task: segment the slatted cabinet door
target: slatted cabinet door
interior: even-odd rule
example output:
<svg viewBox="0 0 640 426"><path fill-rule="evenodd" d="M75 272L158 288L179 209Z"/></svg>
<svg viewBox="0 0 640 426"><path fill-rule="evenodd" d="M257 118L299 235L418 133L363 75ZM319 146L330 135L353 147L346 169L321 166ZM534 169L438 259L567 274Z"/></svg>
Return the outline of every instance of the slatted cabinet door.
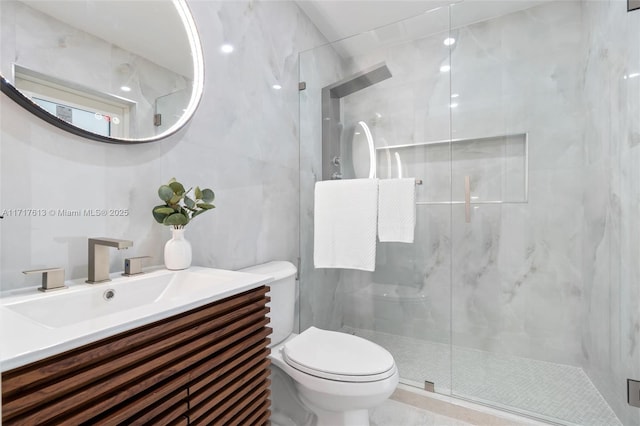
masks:
<svg viewBox="0 0 640 426"><path fill-rule="evenodd" d="M271 330L268 326L268 287L263 286L166 319L122 333L4 373L2 377L2 425L66 425L75 424L98 425L200 425L268 425L270 415L269 386L269 347Z"/></svg>

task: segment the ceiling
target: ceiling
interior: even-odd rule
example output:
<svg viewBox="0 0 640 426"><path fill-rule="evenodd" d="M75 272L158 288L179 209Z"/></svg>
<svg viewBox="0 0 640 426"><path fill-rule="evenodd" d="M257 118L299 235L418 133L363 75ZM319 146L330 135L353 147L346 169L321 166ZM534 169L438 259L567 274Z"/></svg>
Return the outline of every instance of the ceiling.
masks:
<svg viewBox="0 0 640 426"><path fill-rule="evenodd" d="M361 36L340 42L336 49L344 56L354 56L381 41L404 39L413 39L448 30L450 20L453 27L458 27L529 8L551 0L465 0L457 1L435 0L294 0L327 39L330 43L356 35ZM451 16L449 16L448 4L455 4L451 8Z"/></svg>
<svg viewBox="0 0 640 426"><path fill-rule="evenodd" d="M85 3L72 0L71 7L69 0L20 0L33 7L157 63L182 75L191 75L189 51L181 22L171 1L165 0L131 1L119 1L109 2L90 0ZM382 42L415 39L447 30L449 25L449 15L447 7L451 0L294 0L327 39L332 42L361 34L337 45L335 49L345 57L355 56ZM451 20L455 26L466 25L531 7L547 0L453 0L455 4L451 10ZM153 1L153 19L149 19L149 5ZM174 27L178 32L168 30Z"/></svg>
<svg viewBox="0 0 640 426"><path fill-rule="evenodd" d="M332 42L402 20L448 4L449 2L441 0L415 0L411 1L399 0L310 0L295 0L299 6L327 39Z"/></svg>

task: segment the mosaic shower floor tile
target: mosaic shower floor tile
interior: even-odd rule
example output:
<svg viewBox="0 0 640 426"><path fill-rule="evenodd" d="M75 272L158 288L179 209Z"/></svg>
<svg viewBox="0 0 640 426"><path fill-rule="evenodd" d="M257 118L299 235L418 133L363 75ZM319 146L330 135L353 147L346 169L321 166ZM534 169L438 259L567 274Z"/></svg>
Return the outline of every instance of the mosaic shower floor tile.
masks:
<svg viewBox="0 0 640 426"><path fill-rule="evenodd" d="M435 383L436 392L457 396L519 412L528 415L568 425L597 426L621 426L620 422L581 368L455 346L452 353L449 345L367 330L344 327L341 331L357 335L375 342L388 349L394 357L404 383L422 387L425 380Z"/></svg>

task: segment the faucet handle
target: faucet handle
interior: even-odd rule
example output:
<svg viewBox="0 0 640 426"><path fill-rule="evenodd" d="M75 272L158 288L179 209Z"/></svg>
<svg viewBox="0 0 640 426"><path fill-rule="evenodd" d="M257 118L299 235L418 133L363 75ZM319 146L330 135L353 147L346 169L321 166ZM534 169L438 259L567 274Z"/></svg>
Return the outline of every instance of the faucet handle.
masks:
<svg viewBox="0 0 640 426"><path fill-rule="evenodd" d="M144 273L142 272L142 259L152 258L149 256L139 256L137 257L126 258L124 262L124 272L122 275L126 276L130 276Z"/></svg>
<svg viewBox="0 0 640 426"><path fill-rule="evenodd" d="M23 271L24 274L42 274L42 287L38 288L38 290L43 292L64 289L69 287L64 284L65 278L65 272L63 268L56 267L52 268L46 268L31 270Z"/></svg>

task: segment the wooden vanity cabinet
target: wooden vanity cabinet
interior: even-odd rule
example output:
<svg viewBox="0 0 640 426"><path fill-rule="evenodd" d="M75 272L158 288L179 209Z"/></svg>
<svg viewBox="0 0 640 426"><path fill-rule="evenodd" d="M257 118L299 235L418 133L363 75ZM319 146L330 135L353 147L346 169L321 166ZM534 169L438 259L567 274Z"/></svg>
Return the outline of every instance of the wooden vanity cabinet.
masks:
<svg viewBox="0 0 640 426"><path fill-rule="evenodd" d="M264 286L135 329L2 373L2 421L3 425L187 425L253 425L268 424L270 415L269 345L271 330L268 326L268 287Z"/></svg>

